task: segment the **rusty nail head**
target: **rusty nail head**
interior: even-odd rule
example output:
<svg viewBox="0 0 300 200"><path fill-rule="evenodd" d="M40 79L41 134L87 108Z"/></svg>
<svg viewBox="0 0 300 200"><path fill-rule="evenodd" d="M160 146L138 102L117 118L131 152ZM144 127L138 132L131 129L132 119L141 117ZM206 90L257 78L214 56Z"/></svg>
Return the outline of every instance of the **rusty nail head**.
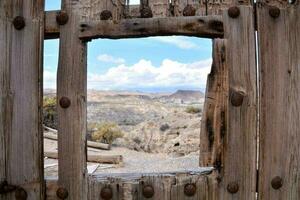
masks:
<svg viewBox="0 0 300 200"><path fill-rule="evenodd" d="M68 108L71 104L71 102L69 98L67 97L61 97L60 101L59 102L60 106L63 108Z"/></svg>
<svg viewBox="0 0 300 200"><path fill-rule="evenodd" d="M245 98L245 93L242 91L232 91L230 98L231 102L231 103L233 106L238 107L242 105L243 104L244 96Z"/></svg>
<svg viewBox="0 0 300 200"><path fill-rule="evenodd" d="M17 188L15 192L15 199L18 200L26 200L27 198L27 192L22 188Z"/></svg>
<svg viewBox="0 0 300 200"><path fill-rule="evenodd" d="M56 18L56 22L60 25L64 25L68 22L69 18L68 14L66 13L68 12L62 11L61 11L57 13Z"/></svg>
<svg viewBox="0 0 300 200"><path fill-rule="evenodd" d="M151 185L147 185L143 187L143 191L142 192L144 197L146 198L150 198L154 196L154 190L152 186Z"/></svg>
<svg viewBox="0 0 300 200"><path fill-rule="evenodd" d="M196 191L196 185L191 183L189 183L185 185L184 189L184 193L185 195L190 197L195 195Z"/></svg>
<svg viewBox="0 0 300 200"><path fill-rule="evenodd" d="M102 187L100 194L101 198L105 200L109 200L112 199L113 195L112 189L109 187L104 187L103 189Z"/></svg>
<svg viewBox="0 0 300 200"><path fill-rule="evenodd" d="M272 188L276 190L280 189L282 187L283 183L283 181L281 177L277 176L273 178L271 182Z"/></svg>
<svg viewBox="0 0 300 200"><path fill-rule="evenodd" d="M238 192L239 190L239 186L237 182L231 182L227 185L227 189L229 193L234 194Z"/></svg>
<svg viewBox="0 0 300 200"><path fill-rule="evenodd" d="M68 190L65 188L61 187L57 189L56 193L57 197L59 197L61 199L66 199L68 196Z"/></svg>
<svg viewBox="0 0 300 200"><path fill-rule="evenodd" d="M183 16L195 16L196 12L196 10L193 6L189 5L187 5L183 10Z"/></svg>
<svg viewBox="0 0 300 200"><path fill-rule="evenodd" d="M232 7L231 6L228 10L228 15L232 18L237 18L240 14L240 9L236 6Z"/></svg>
<svg viewBox="0 0 300 200"><path fill-rule="evenodd" d="M13 21L13 26L14 24L15 29L20 30L21 30L25 27L26 23L25 25L25 21L24 17L20 16L16 16L18 17L15 17Z"/></svg>
<svg viewBox="0 0 300 200"><path fill-rule="evenodd" d="M112 15L111 11L107 10L103 10L100 14L100 19L103 20L107 20L112 19Z"/></svg>
<svg viewBox="0 0 300 200"><path fill-rule="evenodd" d="M269 14L273 19L274 17L274 19L279 17L280 15L280 9L278 7L272 6L269 10Z"/></svg>

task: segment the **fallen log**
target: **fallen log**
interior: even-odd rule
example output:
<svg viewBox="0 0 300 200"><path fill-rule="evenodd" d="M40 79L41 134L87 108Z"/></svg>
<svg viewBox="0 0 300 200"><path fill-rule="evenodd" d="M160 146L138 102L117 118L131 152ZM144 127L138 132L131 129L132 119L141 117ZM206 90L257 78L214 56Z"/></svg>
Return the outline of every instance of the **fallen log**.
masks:
<svg viewBox="0 0 300 200"><path fill-rule="evenodd" d="M123 159L122 155L87 155L87 161L90 162L106 164L122 164L123 160ZM47 151L45 152L44 153L44 157L55 159L58 159L58 152L56 151Z"/></svg>
<svg viewBox="0 0 300 200"><path fill-rule="evenodd" d="M93 148L105 150L110 150L110 145L108 144L96 142L91 141L87 141L87 146ZM57 130L44 126L45 129L49 131L50 132L44 132L44 138L50 139L52 140L56 140L56 141L58 140L57 131Z"/></svg>

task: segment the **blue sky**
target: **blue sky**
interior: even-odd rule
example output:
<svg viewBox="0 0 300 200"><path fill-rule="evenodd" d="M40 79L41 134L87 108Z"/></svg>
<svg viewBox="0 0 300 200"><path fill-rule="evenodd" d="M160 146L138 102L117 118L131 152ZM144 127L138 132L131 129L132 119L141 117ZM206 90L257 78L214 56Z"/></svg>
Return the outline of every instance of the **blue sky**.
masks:
<svg viewBox="0 0 300 200"><path fill-rule="evenodd" d="M167 37L155 37L135 39L123 39L119 40L99 39L88 43L88 89L111 90L129 90L151 92L167 92L174 91L178 89L205 89L206 77L210 70L211 60L211 40L192 37L176 36L171 36ZM58 61L59 40L46 40L44 47L44 88L55 88L56 73ZM60 8L60 1L46 0L46 10L56 10Z"/></svg>

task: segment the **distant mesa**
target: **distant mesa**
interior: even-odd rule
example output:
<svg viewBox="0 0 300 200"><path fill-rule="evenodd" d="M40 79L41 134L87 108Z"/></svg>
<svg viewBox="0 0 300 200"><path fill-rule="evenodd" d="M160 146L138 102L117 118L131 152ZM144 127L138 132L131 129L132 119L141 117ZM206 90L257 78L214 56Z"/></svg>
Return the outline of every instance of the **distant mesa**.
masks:
<svg viewBox="0 0 300 200"><path fill-rule="evenodd" d="M177 90L176 92L170 95L160 97L161 102L162 101L176 103L197 103L201 102L202 99L203 101L204 95L205 94L200 91L192 90Z"/></svg>

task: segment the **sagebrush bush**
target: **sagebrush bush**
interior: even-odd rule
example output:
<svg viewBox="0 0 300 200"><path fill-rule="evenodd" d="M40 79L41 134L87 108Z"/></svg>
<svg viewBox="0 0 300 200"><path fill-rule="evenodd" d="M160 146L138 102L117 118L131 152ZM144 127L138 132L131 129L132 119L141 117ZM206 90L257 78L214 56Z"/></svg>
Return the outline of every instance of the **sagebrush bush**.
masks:
<svg viewBox="0 0 300 200"><path fill-rule="evenodd" d="M110 144L112 144L112 143L115 139L123 137L124 135L120 129L117 124L108 122L104 122L106 123L97 123L89 124L88 129L92 132L91 137L92 135L92 140L99 142Z"/></svg>
<svg viewBox="0 0 300 200"><path fill-rule="evenodd" d="M188 113L193 114L200 113L202 111L201 108L199 108L192 106L188 106L185 111Z"/></svg>
<svg viewBox="0 0 300 200"><path fill-rule="evenodd" d="M43 100L43 122L45 125L54 129L57 129L57 112L56 101L56 97L44 97Z"/></svg>

